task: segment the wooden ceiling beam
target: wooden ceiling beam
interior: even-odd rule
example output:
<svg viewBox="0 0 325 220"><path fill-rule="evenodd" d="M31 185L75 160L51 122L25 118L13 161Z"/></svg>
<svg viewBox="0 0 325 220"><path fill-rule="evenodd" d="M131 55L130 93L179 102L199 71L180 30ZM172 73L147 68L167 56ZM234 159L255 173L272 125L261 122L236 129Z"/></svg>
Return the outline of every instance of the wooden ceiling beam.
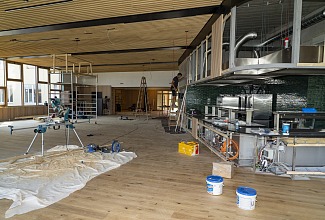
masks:
<svg viewBox="0 0 325 220"><path fill-rule="evenodd" d="M124 16L108 18L89 20L84 21L72 22L57 24L31 27L0 31L0 36L10 36L22 34L27 34L44 32L58 30L64 30L68 29L89 27L115 24L140 22L167 19L195 16L209 14L213 14L221 10L224 6L217 5L215 6L210 6L194 8L175 10L159 12L133 15Z"/></svg>

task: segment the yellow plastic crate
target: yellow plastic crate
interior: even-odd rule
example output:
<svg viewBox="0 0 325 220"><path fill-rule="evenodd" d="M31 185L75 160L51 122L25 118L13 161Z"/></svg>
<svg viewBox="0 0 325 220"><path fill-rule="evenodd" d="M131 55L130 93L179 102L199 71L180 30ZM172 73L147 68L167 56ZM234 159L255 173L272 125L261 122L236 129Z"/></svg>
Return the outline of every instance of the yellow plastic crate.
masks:
<svg viewBox="0 0 325 220"><path fill-rule="evenodd" d="M180 142L178 145L178 152L190 156L198 155L199 153L199 144L196 142L190 142L184 143L186 142Z"/></svg>

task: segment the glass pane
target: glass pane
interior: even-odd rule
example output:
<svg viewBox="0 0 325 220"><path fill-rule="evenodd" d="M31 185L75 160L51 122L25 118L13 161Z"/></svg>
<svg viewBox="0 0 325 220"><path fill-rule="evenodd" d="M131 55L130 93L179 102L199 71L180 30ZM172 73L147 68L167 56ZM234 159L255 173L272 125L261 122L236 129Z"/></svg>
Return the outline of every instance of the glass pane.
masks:
<svg viewBox="0 0 325 220"><path fill-rule="evenodd" d="M38 69L39 75L39 81L44 82L48 82L48 70L46 69L40 68Z"/></svg>
<svg viewBox="0 0 325 220"><path fill-rule="evenodd" d="M223 41L222 46L222 70L228 69L229 67L229 53L230 35L230 20L229 18L225 21L224 22Z"/></svg>
<svg viewBox="0 0 325 220"><path fill-rule="evenodd" d="M294 7L294 0L278 1L260 1L254 0L241 5L237 8L236 25L236 35L235 33L236 45L235 58L240 58L235 61L239 64L250 65L254 65L258 62L262 64L276 63L279 59L270 59L270 57L280 57L278 51L282 50L280 63L287 63L292 61L284 58L290 58L292 35L292 28ZM258 61L257 62L257 58L262 58ZM248 62L247 64L247 58L249 58Z"/></svg>
<svg viewBox="0 0 325 220"><path fill-rule="evenodd" d="M196 81L196 51L197 50L193 51L191 58L191 65L192 65L191 69L192 77L192 81Z"/></svg>
<svg viewBox="0 0 325 220"><path fill-rule="evenodd" d="M202 58L201 54L202 50L201 47L202 49L201 45L198 49L198 53L197 57L198 55L197 68L197 80L200 80L201 79L202 69Z"/></svg>
<svg viewBox="0 0 325 220"><path fill-rule="evenodd" d="M0 86L4 86L5 84L4 85L5 80L4 82L5 76L5 62L2 60L0 60Z"/></svg>
<svg viewBox="0 0 325 220"><path fill-rule="evenodd" d="M31 65L25 65L24 63L23 67L24 85L24 104L29 105L35 105L36 103L36 67Z"/></svg>
<svg viewBox="0 0 325 220"><path fill-rule="evenodd" d="M51 74L50 77L51 85L51 89L56 89L60 90L61 89L61 85L54 84L60 82L61 82L61 75L59 74Z"/></svg>
<svg viewBox="0 0 325 220"><path fill-rule="evenodd" d="M20 106L22 102L21 87L21 82L12 81L8 81L7 84L7 88L8 98L7 103L8 101L8 106Z"/></svg>
<svg viewBox="0 0 325 220"><path fill-rule="evenodd" d="M325 1L317 1L313 2L308 0L303 0L302 9L301 28L301 32L300 45L301 43L300 52L300 58L299 63L324 63L324 57L323 46L325 46L325 38L324 34L325 30Z"/></svg>
<svg viewBox="0 0 325 220"><path fill-rule="evenodd" d="M44 103L48 103L48 84L38 84L38 104L40 105L44 105Z"/></svg>
<svg viewBox="0 0 325 220"><path fill-rule="evenodd" d="M27 84L33 84L33 86L36 82L36 67L31 65L28 65L24 64L23 67L24 83Z"/></svg>
<svg viewBox="0 0 325 220"><path fill-rule="evenodd" d="M4 105L5 103L5 90L4 89L0 89L0 105Z"/></svg>
<svg viewBox="0 0 325 220"><path fill-rule="evenodd" d="M211 74L211 51L207 53L207 76L210 76Z"/></svg>
<svg viewBox="0 0 325 220"><path fill-rule="evenodd" d="M202 78L205 78L207 76L206 71L206 41L205 39L202 43L201 58L202 66L201 68Z"/></svg>
<svg viewBox="0 0 325 220"><path fill-rule="evenodd" d="M162 101L162 93L163 92L159 91L157 93L157 107L156 105L157 109L158 110L162 110L162 104L163 106Z"/></svg>
<svg viewBox="0 0 325 220"><path fill-rule="evenodd" d="M8 63L8 78L11 79L21 79L21 65L10 63Z"/></svg>

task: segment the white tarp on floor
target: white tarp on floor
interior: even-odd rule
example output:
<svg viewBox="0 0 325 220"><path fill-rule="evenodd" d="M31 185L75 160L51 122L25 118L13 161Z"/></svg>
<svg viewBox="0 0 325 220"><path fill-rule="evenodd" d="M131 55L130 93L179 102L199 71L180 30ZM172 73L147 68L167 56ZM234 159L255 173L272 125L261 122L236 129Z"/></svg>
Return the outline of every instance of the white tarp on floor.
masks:
<svg viewBox="0 0 325 220"><path fill-rule="evenodd" d="M84 187L88 181L100 174L116 168L128 162L134 158L136 158L136 154L132 152L126 152L102 154L98 152L94 153L85 153L81 150L73 150L65 153L61 153L62 151L53 152L52 148L52 156L40 157L33 157L17 161L11 164L8 162L4 163L0 163L0 199L8 199L13 200L13 203L5 213L5 217L8 218L17 214L21 214L48 206L64 198L68 197L71 193ZM54 150L66 149L66 147L59 146Z"/></svg>

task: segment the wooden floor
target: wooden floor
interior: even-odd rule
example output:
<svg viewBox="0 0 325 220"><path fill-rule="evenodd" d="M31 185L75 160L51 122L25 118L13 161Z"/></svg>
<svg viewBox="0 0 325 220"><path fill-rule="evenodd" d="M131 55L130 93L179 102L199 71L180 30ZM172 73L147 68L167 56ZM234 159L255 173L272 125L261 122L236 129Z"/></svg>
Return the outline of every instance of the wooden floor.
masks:
<svg viewBox="0 0 325 220"><path fill-rule="evenodd" d="M169 219L236 219L240 220L253 219L286 219L311 219L325 219L325 180L317 179L306 181L294 181L288 178L262 175L255 175L247 169L237 168L233 179L225 179L222 196L211 196L206 191L206 176L211 174L212 162L220 160L212 153L202 146L199 156L191 157L177 153L177 145L179 141L193 140L189 134L171 134L165 133L159 119L142 120L119 120L117 116L106 116L98 119L98 124L90 123L76 124L76 130L85 144L93 143L98 144L110 143L114 139L118 139L126 150L133 151L138 155L136 159L118 168L101 175L92 180L81 190L74 193L67 198L48 207L11 218L24 220L61 219ZM0 128L1 144L0 142L1 158L17 155L25 152L34 135L32 129L17 131L10 137L8 128L4 126ZM257 200L256 209L252 211L241 210L236 205L236 188L242 185L252 187L257 190ZM64 128L57 131L49 130L45 135L45 143L47 149L58 144L64 144L65 137ZM11 204L10 200L0 200L0 219L4 219L4 214ZM32 151L39 151L39 139ZM75 144L77 138L72 138Z"/></svg>

